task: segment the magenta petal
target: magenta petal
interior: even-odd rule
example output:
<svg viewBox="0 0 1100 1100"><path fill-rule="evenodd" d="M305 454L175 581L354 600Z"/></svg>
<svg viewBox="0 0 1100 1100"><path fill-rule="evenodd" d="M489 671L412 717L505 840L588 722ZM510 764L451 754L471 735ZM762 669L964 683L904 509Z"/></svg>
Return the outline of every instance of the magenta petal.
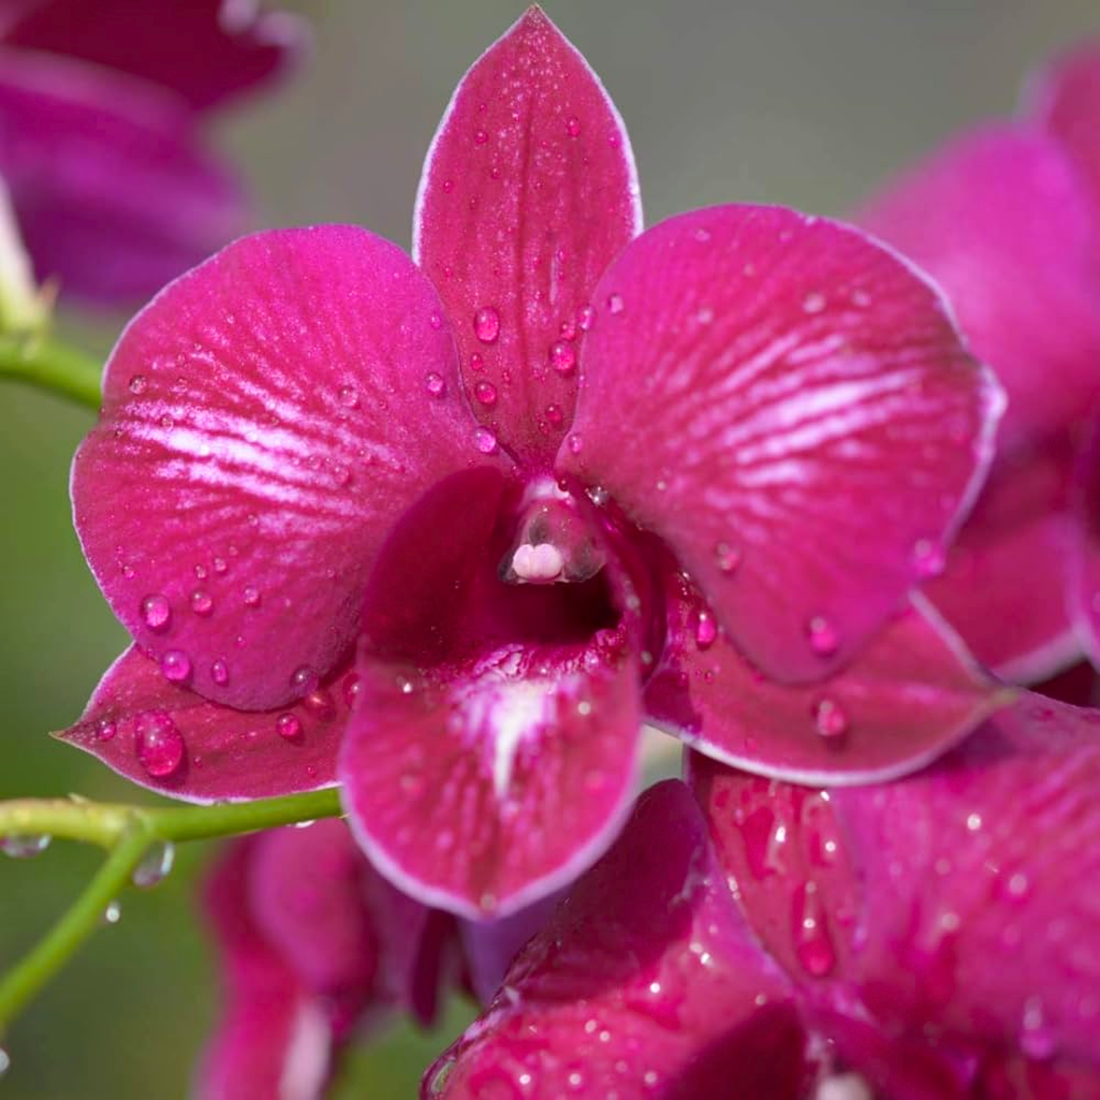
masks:
<svg viewBox="0 0 1100 1100"><path fill-rule="evenodd" d="M1029 108L1046 130L1058 138L1073 158L1076 166L1091 191L1095 210L1100 217L1100 38L1093 38L1068 50L1054 61L1032 85ZM1095 244L1100 258L1100 239Z"/></svg>
<svg viewBox="0 0 1100 1100"><path fill-rule="evenodd" d="M472 441L473 427L458 392L453 340L434 289L398 248L356 227L327 226L258 234L238 241L164 290L128 327L106 366L103 414L74 459L72 486L76 526L89 561L111 605L143 649L176 668L165 670L210 699L240 707L271 708L301 696L347 654L356 635L365 581L390 526L430 485L483 458ZM425 387L432 374L445 382L439 394Z"/></svg>
<svg viewBox="0 0 1100 1100"><path fill-rule="evenodd" d="M1082 448L1078 461L1074 491L1075 524L1071 546L1070 589L1071 609L1080 639L1096 667L1100 670L1100 418L1098 418L1088 440Z"/></svg>
<svg viewBox="0 0 1100 1100"><path fill-rule="evenodd" d="M291 1096L305 1100L321 1096L329 1074L333 1039L325 1012L301 985L291 969L263 937L253 922L248 896L248 865L259 838L250 838L231 847L216 868L207 888L207 908L215 927L224 960L223 975L226 1002L221 1019L207 1047L196 1083L196 1095L205 1100L268 1100L276 1096Z"/></svg>
<svg viewBox="0 0 1100 1100"><path fill-rule="evenodd" d="M335 1028L342 1033L352 1025L372 995L379 947L364 896L364 880L371 872L344 822L326 819L308 827L273 830L258 836L248 870L251 912L258 928L311 992L326 999Z"/></svg>
<svg viewBox="0 0 1100 1100"><path fill-rule="evenodd" d="M1049 676L1073 661L1081 650L1067 607L1069 528L1067 509L1073 459L1068 438L1059 437L1036 448L997 460L974 508L951 548L943 574L928 581L922 591L961 635L975 656L1004 679L1025 683Z"/></svg>
<svg viewBox="0 0 1100 1100"><path fill-rule="evenodd" d="M676 217L648 231L625 251L602 280L596 296L601 310L584 346L582 386L573 435L558 456L559 467L610 493L637 524L660 535L699 584L734 641L768 675L800 680L821 678L849 658L902 602L907 588L930 571L983 473L1001 397L994 381L965 354L938 293L901 262L854 230L778 208L725 206Z"/></svg>
<svg viewBox="0 0 1100 1100"><path fill-rule="evenodd" d="M832 803L866 887L859 967L865 1002L886 1026L920 1029L925 1035L1016 1048L1033 1057L1095 1058L1100 1015L1100 910L1095 889L1100 873L1100 711L1075 709L1034 695L997 717L932 768L889 785L831 791Z"/></svg>
<svg viewBox="0 0 1100 1100"><path fill-rule="evenodd" d="M9 188L24 238L40 279L57 278L64 292L72 291L102 302L146 297L240 231L244 221L243 199L237 181L199 146L189 116L174 99L128 77L65 59L0 50L0 172Z"/></svg>
<svg viewBox="0 0 1100 1100"><path fill-rule="evenodd" d="M709 847L702 817L682 784L670 781L644 794L618 843L573 889L548 926L517 958L492 1008L428 1071L421 1095L451 1099L523 1096L539 1100L572 1095L633 1097L647 1095L702 1100L728 1095L731 1080L744 1087L737 1095L794 1099L805 1082L804 1039L783 974L758 950L736 910Z"/></svg>
<svg viewBox="0 0 1100 1100"><path fill-rule="evenodd" d="M789 685L765 678L740 655L726 634L715 627L713 614L678 574L668 579L668 639L661 659L645 690L647 720L679 737L705 755L755 773L811 784L870 782L912 771L954 744L1012 695L978 669L949 629L923 606L914 607L891 621L850 664L822 683Z"/></svg>
<svg viewBox="0 0 1100 1100"><path fill-rule="evenodd" d="M338 770L353 828L375 866L402 890L424 902L472 919L510 914L567 883L599 856L621 827L636 780L640 722L636 663L622 654L603 659L594 647L574 649L518 645L501 647L473 660L422 672L403 664L361 659L363 701L344 738Z"/></svg>
<svg viewBox="0 0 1100 1100"><path fill-rule="evenodd" d="M1010 127L987 127L958 140L901 178L861 214L860 221L928 271L944 287L974 353L994 369L1010 397L999 442L1008 447L1035 440L1068 424L1096 398L1096 363L1100 357L1100 280L1095 266L1100 207L1093 208L1064 148L1052 138Z"/></svg>
<svg viewBox="0 0 1100 1100"><path fill-rule="evenodd" d="M2 32L5 45L68 55L140 77L178 93L193 109L205 108L269 80L283 70L301 49L308 35L305 22L284 12L263 12L255 0L170 0L151 5L145 0L97 0L93 6L82 0L48 0L33 4Z"/></svg>
<svg viewBox="0 0 1100 1100"><path fill-rule="evenodd" d="M595 74L539 7L532 7L470 70L459 85L441 123L424 168L414 223L415 256L440 290L455 326L462 372L476 414L509 451L525 462L548 467L572 417L577 387L577 340L586 328L593 289L607 265L642 225L632 153L622 121Z"/></svg>
<svg viewBox="0 0 1100 1100"><path fill-rule="evenodd" d="M287 794L334 785L337 755L358 678L345 667L295 705L268 712L244 712L213 703L185 688L171 684L163 676L157 663L132 646L107 671L78 722L58 736L95 756L118 773L139 784L175 797L201 803L223 800L242 800Z"/></svg>

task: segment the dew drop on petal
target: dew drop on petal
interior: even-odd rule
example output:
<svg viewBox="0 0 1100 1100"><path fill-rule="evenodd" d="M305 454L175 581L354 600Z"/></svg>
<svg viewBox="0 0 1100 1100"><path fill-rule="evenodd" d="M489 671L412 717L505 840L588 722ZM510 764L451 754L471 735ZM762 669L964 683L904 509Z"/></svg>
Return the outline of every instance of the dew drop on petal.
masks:
<svg viewBox="0 0 1100 1100"><path fill-rule="evenodd" d="M481 404L490 407L494 406L497 402L498 396L496 387L490 382L481 380L474 384L474 396Z"/></svg>
<svg viewBox="0 0 1100 1100"><path fill-rule="evenodd" d="M498 311L493 306L485 306L475 311L473 323L475 335L480 342L487 344L492 344L498 339L500 332L500 319Z"/></svg>
<svg viewBox="0 0 1100 1100"><path fill-rule="evenodd" d="M567 445L570 452L575 455L581 452L583 445L582 437L577 433L573 433L568 436Z"/></svg>
<svg viewBox="0 0 1100 1100"><path fill-rule="evenodd" d="M617 293L611 293L607 300L607 308L612 315L617 315L622 313L624 308L624 301L621 295Z"/></svg>
<svg viewBox="0 0 1100 1100"><path fill-rule="evenodd" d="M294 714L288 713L284 713L277 718L276 723L276 729L278 734L282 737L288 740L294 739L300 735L302 731L302 726L301 722Z"/></svg>
<svg viewBox="0 0 1100 1100"><path fill-rule="evenodd" d="M171 607L166 597L159 593L154 593L145 596L141 602L141 616L147 627L153 630L162 631L167 629L171 621Z"/></svg>
<svg viewBox="0 0 1100 1100"><path fill-rule="evenodd" d="M170 683L182 683L190 678L192 671L192 663L189 657L181 650L174 649L168 651L161 657L160 666L162 674Z"/></svg>
<svg viewBox="0 0 1100 1100"><path fill-rule="evenodd" d="M229 671L227 661L220 658L211 663L210 676L216 685L223 686L229 682Z"/></svg>
<svg viewBox="0 0 1100 1100"><path fill-rule="evenodd" d="M822 737L831 739L841 737L849 730L849 718L838 702L829 698L823 698L814 705L813 716L816 730Z"/></svg>
<svg viewBox="0 0 1100 1100"><path fill-rule="evenodd" d="M595 318L595 308L587 303L578 310L577 319L578 326L582 332L586 332L590 330Z"/></svg>
<svg viewBox="0 0 1100 1100"><path fill-rule="evenodd" d="M943 546L929 539L923 538L917 540L913 547L912 559L917 575L922 578L928 578L938 575L943 572L946 564L946 554Z"/></svg>
<svg viewBox="0 0 1100 1100"><path fill-rule="evenodd" d="M839 639L835 629L829 621L823 616L813 616L807 624L807 633L810 646L814 653L824 657L832 655L837 649L839 645Z"/></svg>
<svg viewBox="0 0 1100 1100"><path fill-rule="evenodd" d="M429 325L432 329L437 331L441 329L442 325L442 317L437 313L432 313L429 317Z"/></svg>
<svg viewBox="0 0 1100 1100"><path fill-rule="evenodd" d="M436 397L441 397L445 394L446 384L442 375L437 372L431 372L426 375L425 382L425 388L429 395Z"/></svg>
<svg viewBox="0 0 1100 1100"><path fill-rule="evenodd" d="M214 606L214 602L210 594L203 590L194 590L190 597L190 604L192 611L196 614L204 617L211 614Z"/></svg>
<svg viewBox="0 0 1100 1100"><path fill-rule="evenodd" d="M741 553L737 548L725 542L716 544L715 553L717 566L720 572L727 575L735 572L740 565Z"/></svg>
<svg viewBox="0 0 1100 1100"><path fill-rule="evenodd" d="M16 834L0 837L0 851L11 858L20 859L28 859L38 855L48 847L52 838L46 834L28 835Z"/></svg>
<svg viewBox="0 0 1100 1100"><path fill-rule="evenodd" d="M317 686L319 678L316 672L310 666L300 666L292 675L290 685L295 691L304 695L314 690Z"/></svg>
<svg viewBox="0 0 1100 1100"><path fill-rule="evenodd" d="M151 846L132 873L132 883L139 888L150 888L159 884L171 872L175 857L175 848L170 841L158 841Z"/></svg>
<svg viewBox="0 0 1100 1100"><path fill-rule="evenodd" d="M473 438L476 449L481 453L487 455L494 453L498 445L496 436L492 431L483 427L480 427L475 430Z"/></svg>
<svg viewBox="0 0 1100 1100"><path fill-rule="evenodd" d="M475 144L479 145L483 145L487 143L489 139L489 134L483 129L478 129L474 135Z"/></svg>
<svg viewBox="0 0 1100 1100"><path fill-rule="evenodd" d="M698 614L695 630L695 638L696 646L701 650L707 649L716 641L718 632L716 623L712 614L702 609Z"/></svg>
<svg viewBox="0 0 1100 1100"><path fill-rule="evenodd" d="M96 722L95 729L96 739L101 742L111 741L117 733L117 726L114 720L107 718L102 718Z"/></svg>
<svg viewBox="0 0 1100 1100"><path fill-rule="evenodd" d="M479 353L475 352L470 355L469 363L470 369L475 372L482 370L484 363L483 356Z"/></svg>
<svg viewBox="0 0 1100 1100"><path fill-rule="evenodd" d="M581 132L581 124L580 119L576 116L569 116L566 120L566 132L569 137L575 138L579 136Z"/></svg>
<svg viewBox="0 0 1100 1100"><path fill-rule="evenodd" d="M254 586L246 586L242 592L242 598L245 605L250 608L255 608L260 605L262 597L259 589Z"/></svg>
<svg viewBox="0 0 1100 1100"><path fill-rule="evenodd" d="M135 395L140 395L146 390L147 384L147 380L145 376L140 374L136 374L130 378L128 385L129 391Z"/></svg>
<svg viewBox="0 0 1100 1100"><path fill-rule="evenodd" d="M576 351L570 342L563 340L552 344L549 351L550 363L557 372L564 375L572 372L576 364Z"/></svg>
<svg viewBox="0 0 1100 1100"><path fill-rule="evenodd" d="M156 778L164 778L174 773L184 761L185 746L182 735L169 715L159 710L138 715L134 743L138 761L148 774Z"/></svg>
<svg viewBox="0 0 1100 1100"><path fill-rule="evenodd" d="M335 717L336 709L332 696L326 689L316 688L304 697L303 702L306 709L323 721L329 721Z"/></svg>
<svg viewBox="0 0 1100 1100"><path fill-rule="evenodd" d="M549 424L554 427L560 427L564 421L564 415L561 407L556 404L549 404L545 410L545 415Z"/></svg>
<svg viewBox="0 0 1100 1100"><path fill-rule="evenodd" d="M339 403L344 407L350 409L358 408L359 402L359 396L357 391L353 386L347 385L340 388L337 395Z"/></svg>
<svg viewBox="0 0 1100 1100"><path fill-rule="evenodd" d="M823 977L831 972L836 964L836 953L826 922L826 913L815 883L810 881L796 889L793 905L795 950L799 961L807 973L815 977Z"/></svg>
<svg viewBox="0 0 1100 1100"><path fill-rule="evenodd" d="M212 562L214 572L219 575L223 575L227 572L228 566L224 558L220 557L215 557Z"/></svg>
<svg viewBox="0 0 1100 1100"><path fill-rule="evenodd" d="M342 685L342 692L345 703L349 708L353 706L361 691L362 686L361 681L361 677L356 673L351 673L344 681Z"/></svg>

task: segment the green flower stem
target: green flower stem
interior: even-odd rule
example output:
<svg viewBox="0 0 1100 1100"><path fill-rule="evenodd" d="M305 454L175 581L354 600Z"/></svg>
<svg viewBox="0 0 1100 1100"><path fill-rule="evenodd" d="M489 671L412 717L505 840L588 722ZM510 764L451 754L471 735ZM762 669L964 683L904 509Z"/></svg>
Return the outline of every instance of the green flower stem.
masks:
<svg viewBox="0 0 1100 1100"><path fill-rule="evenodd" d="M26 957L0 979L0 1032L61 968L81 944L100 926L104 911L128 884L134 871L149 848L156 843L175 843L240 834L342 814L338 791L332 788L295 795L225 805L146 807L61 799L24 799L0 802L0 836L55 836L92 843L108 849L107 858L82 895Z"/></svg>
<svg viewBox="0 0 1100 1100"><path fill-rule="evenodd" d="M89 408L97 410L101 404L102 363L79 349L48 336L8 334L0 336L0 378L13 378L65 397Z"/></svg>

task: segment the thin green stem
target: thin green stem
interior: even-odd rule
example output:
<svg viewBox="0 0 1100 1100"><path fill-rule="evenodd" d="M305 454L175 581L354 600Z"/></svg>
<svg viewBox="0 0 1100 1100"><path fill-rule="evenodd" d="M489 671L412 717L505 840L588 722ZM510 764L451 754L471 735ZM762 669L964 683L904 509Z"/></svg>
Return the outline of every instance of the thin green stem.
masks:
<svg viewBox="0 0 1100 1100"><path fill-rule="evenodd" d="M326 789L295 795L230 804L148 807L59 799L24 799L0 802L0 837L50 835L97 844L108 849L107 859L84 892L41 942L0 981L0 1032L32 997L48 982L97 927L107 906L128 884L133 872L150 845L160 842L175 843L235 835L338 815L342 812L337 789Z"/></svg>
<svg viewBox="0 0 1100 1100"><path fill-rule="evenodd" d="M102 371L101 363L81 350L51 337L35 335L2 335L0 339L0 378L13 378L65 397L91 409L98 409L101 403L100 383Z"/></svg>
<svg viewBox="0 0 1100 1100"><path fill-rule="evenodd" d="M142 828L136 828L119 841L79 898L23 960L14 967L0 982L0 1032L9 1023L25 1004L35 996L60 969L75 951L101 923L106 909L124 888L151 842L150 834Z"/></svg>

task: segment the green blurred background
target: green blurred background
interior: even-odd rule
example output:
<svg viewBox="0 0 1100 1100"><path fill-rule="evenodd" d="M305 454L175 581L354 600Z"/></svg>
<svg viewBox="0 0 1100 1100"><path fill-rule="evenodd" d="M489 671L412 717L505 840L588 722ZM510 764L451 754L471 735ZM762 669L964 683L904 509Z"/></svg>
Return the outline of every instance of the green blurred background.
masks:
<svg viewBox="0 0 1100 1100"><path fill-rule="evenodd" d="M549 2L548 12L588 57L617 101L632 135L649 223L683 209L730 200L775 202L824 213L842 213L901 165L966 123L1011 110L1024 74L1053 48L1100 26L1096 0L923 0L820 0ZM315 51L301 78L278 95L243 107L220 128L219 139L254 186L264 225L352 220L405 245L421 159L457 78L523 9L519 1L329 0L298 4L316 23ZM71 529L67 488L69 460L91 417L48 397L5 385L0 392L0 796L78 794L92 798L134 799L137 793L87 757L50 740L45 732L69 724L125 640L86 570ZM212 1017L214 964L194 917L192 885L210 850L194 844L180 851L175 872L158 890L124 896L120 923L104 930L14 1026L5 1040L13 1065L0 1084L0 1096L18 1098L172 1098L187 1095L193 1059ZM60 841L33 862L0 861L0 967L17 959L75 895L94 867L98 854ZM396 1028L368 1052L355 1054L339 1095L408 1098L430 1053L446 1044L464 1016L458 1009L438 1033L424 1038ZM124 317L74 322L89 346L106 349Z"/></svg>

